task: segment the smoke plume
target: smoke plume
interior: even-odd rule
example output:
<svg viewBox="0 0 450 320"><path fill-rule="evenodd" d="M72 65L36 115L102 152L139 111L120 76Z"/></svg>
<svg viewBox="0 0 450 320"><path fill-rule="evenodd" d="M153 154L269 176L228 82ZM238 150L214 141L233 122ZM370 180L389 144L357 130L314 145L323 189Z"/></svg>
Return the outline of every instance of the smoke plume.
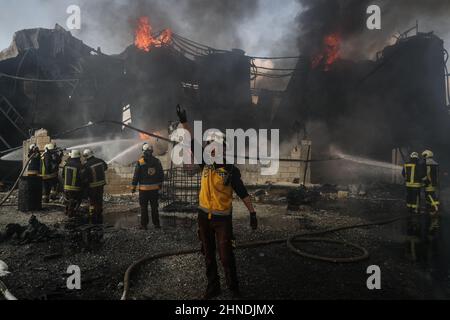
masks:
<svg viewBox="0 0 450 320"><path fill-rule="evenodd" d="M418 22L419 31L426 32L433 31L447 42L450 41L450 22L448 18L450 11L450 2L443 0L429 1L409 0L306 0L298 0L302 7L302 11L297 18L299 34L298 42L300 51L305 54L314 54L321 50L323 38L331 33L339 33L342 39L342 57L355 60L373 58L376 52L392 42L394 36L412 27ZM366 12L368 5L378 5L381 10L381 30L368 30L365 25L368 16Z"/></svg>

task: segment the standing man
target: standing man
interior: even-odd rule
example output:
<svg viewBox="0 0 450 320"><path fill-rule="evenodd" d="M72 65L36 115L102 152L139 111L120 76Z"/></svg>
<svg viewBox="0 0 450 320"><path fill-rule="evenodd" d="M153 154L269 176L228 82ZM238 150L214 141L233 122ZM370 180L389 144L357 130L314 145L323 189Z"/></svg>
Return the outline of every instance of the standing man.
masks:
<svg viewBox="0 0 450 320"><path fill-rule="evenodd" d="M132 182L132 193L134 194L139 185L139 199L141 215L140 229L147 230L149 221L148 210L148 205L150 201L153 226L158 229L160 228L160 222L158 209L159 191L164 180L164 172L160 161L153 156L153 149L149 144L145 143L142 147L142 156L138 161L136 165Z"/></svg>
<svg viewBox="0 0 450 320"><path fill-rule="evenodd" d="M205 161L201 161L201 166L202 172L198 216L199 235L202 245L202 251L205 255L206 273L208 283L203 299L210 299L216 297L221 293L220 280L217 269L216 254L216 240L218 245L220 259L223 267L228 288L236 298L240 296L236 265L232 242L233 238L232 211L233 191L242 199L250 214L250 225L253 230L257 230L257 217L249 195L243 183L239 169L230 164L218 164L214 163L206 165ZM187 121L186 111L177 106L177 112L180 122L184 129L189 131L192 138L192 132ZM212 135L207 143L212 144L221 144L225 146L224 137L219 135ZM215 148L210 154L215 157ZM193 140L192 145L193 150L194 144L199 142Z"/></svg>
<svg viewBox="0 0 450 320"><path fill-rule="evenodd" d="M83 155L86 160L84 167L84 176L86 180L88 190L89 208L89 222L93 224L103 224L103 199L104 187L106 184L106 175L105 173L108 168L106 162L98 158L94 157L94 153L91 149L87 149L83 151Z"/></svg>
<svg viewBox="0 0 450 320"><path fill-rule="evenodd" d="M420 163L419 154L416 152L412 152L410 156L410 160L404 164L402 175L405 179L406 191L406 201L407 207L410 213L418 214L420 210L420 192L423 185L423 180L425 176L424 167L422 163Z"/></svg>
<svg viewBox="0 0 450 320"><path fill-rule="evenodd" d="M66 203L66 215L71 218L76 216L76 211L82 200L82 195L83 167L81 161L81 154L79 150L72 150L70 154L70 158L66 162L62 173L62 177L64 184L64 191Z"/></svg>
<svg viewBox="0 0 450 320"><path fill-rule="evenodd" d="M439 185L439 164L433 159L434 155L432 151L426 150L422 153L425 163L426 173L424 179L424 183L425 199L430 217L431 220L430 231L437 229L439 225L439 208L440 204L439 199L437 194Z"/></svg>
<svg viewBox="0 0 450 320"><path fill-rule="evenodd" d="M43 182L43 202L48 203L50 198L55 198L57 192L56 188L58 183L58 172L60 160L55 151L55 145L51 143L45 146L45 151L41 157L41 162L40 171Z"/></svg>
<svg viewBox="0 0 450 320"><path fill-rule="evenodd" d="M27 175L30 176L37 176L39 175L41 159L40 161L40 154L39 147L35 144L31 144L29 148L28 157L30 159L31 159L28 165L27 171Z"/></svg>

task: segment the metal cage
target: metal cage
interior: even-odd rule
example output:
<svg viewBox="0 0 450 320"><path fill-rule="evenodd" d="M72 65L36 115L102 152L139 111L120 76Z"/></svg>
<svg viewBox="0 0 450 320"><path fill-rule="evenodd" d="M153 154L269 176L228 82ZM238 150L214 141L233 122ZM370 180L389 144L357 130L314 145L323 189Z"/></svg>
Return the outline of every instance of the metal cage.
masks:
<svg viewBox="0 0 450 320"><path fill-rule="evenodd" d="M198 197L200 189L201 172L198 168L192 167L175 167L165 171L165 176L160 199L162 210L166 212L195 212L198 207Z"/></svg>

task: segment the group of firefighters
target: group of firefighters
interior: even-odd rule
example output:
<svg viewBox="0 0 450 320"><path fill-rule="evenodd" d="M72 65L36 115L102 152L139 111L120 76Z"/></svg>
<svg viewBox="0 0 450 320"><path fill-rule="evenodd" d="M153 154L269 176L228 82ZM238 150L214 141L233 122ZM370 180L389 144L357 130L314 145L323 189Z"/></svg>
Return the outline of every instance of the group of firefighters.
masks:
<svg viewBox="0 0 450 320"><path fill-rule="evenodd" d="M42 178L43 202L48 204L50 200L55 200L59 191L64 191L65 202L66 206L66 215L71 218L77 217L77 210L81 203L83 198L87 197L89 201L89 211L88 222L94 224L103 224L103 191L106 184L106 176L107 164L102 160L95 157L92 150L88 149L84 150L82 155L79 150L72 150L66 160L62 164L64 155L63 150L56 148L56 144L50 143L45 146L45 151L41 154L37 144L32 144L29 149L29 155L28 176L39 176Z"/></svg>
<svg viewBox="0 0 450 320"><path fill-rule="evenodd" d="M258 224L254 207L242 180L239 169L231 164L227 164L224 158L223 164L208 164L203 161L198 162L201 170L201 186L199 196L198 223L198 235L202 245L202 251L205 257L206 271L208 282L204 298L208 299L218 296L221 290L216 258L216 246L217 246L227 285L234 296L239 296L239 290L233 244L232 210L233 190L242 200L250 214L250 226L253 230L257 229ZM108 167L104 161L95 157L92 150L86 149L82 154L77 150L72 150L67 160L61 165L64 153L53 144L47 144L42 155L36 145L30 146L28 175L41 175L43 183L43 201L48 202L56 197L58 188L64 191L66 203L66 214L71 217L77 214L78 207L85 196L89 199L89 222L95 224L103 224L103 193L106 182L105 173ZM423 193L426 202L429 222L426 226L427 232L438 227L439 213L438 185L439 165L433 158L433 152L427 150L422 153L422 160L417 152L413 152L404 166L402 174L405 179L407 194L407 206L411 214L420 214L421 198ZM150 202L152 222L155 228L160 229L158 206L159 191L164 180L164 173L160 161L154 156L152 147L146 143L142 146L142 155L136 164L131 188L134 195L138 188L141 217L139 228L147 230L149 222L148 207ZM185 110L178 106L177 114L183 128L190 131ZM224 136L216 135L206 142L210 149L213 143L227 145ZM192 148L199 142L192 140ZM424 226L419 232L423 235ZM62 187L59 183L61 177Z"/></svg>
<svg viewBox="0 0 450 320"><path fill-rule="evenodd" d="M202 172L198 214L198 235L202 245L202 252L205 256L206 272L208 283L204 296L205 300L218 296L221 291L216 256L216 244L224 271L226 282L234 297L240 296L235 259L233 241L232 213L233 191L242 199L249 212L250 227L255 230L258 224L256 214L249 195L243 182L238 168L224 161L224 164L207 164L203 162L199 166ZM107 164L102 160L95 157L92 150L87 149L82 153L77 150L72 150L67 160L63 161L63 152L53 144L48 144L42 154L36 145L30 146L29 157L28 175L41 175L43 183L43 201L48 202L56 197L57 191L63 190L66 204L66 214L70 217L76 216L83 198L87 196L89 200L89 222L95 224L103 224L103 193L106 182L106 177ZM138 189L141 216L139 228L146 230L149 223L148 206L150 202L152 222L155 228L160 229L158 206L159 191L164 180L164 173L161 163L153 154L153 148L146 142L142 147L142 155L136 164L131 186L133 195ZM191 130L187 122L186 111L177 106L177 112L181 125L187 130ZM226 144L224 137L214 136L206 142L210 145L214 143ZM199 142L192 141L192 145Z"/></svg>
<svg viewBox="0 0 450 320"><path fill-rule="evenodd" d="M418 236L422 239L426 239L430 235L434 233L439 227L439 214L440 204L438 195L439 179L439 165L434 159L433 151L427 150L422 153L422 159L417 152L412 152L409 160L404 165L402 173L405 180L406 191L406 201L407 207L410 213L417 216L421 212L422 196L424 196L427 214L422 215L422 219L418 219L421 223L418 225L414 223L412 217L409 221L408 230L408 234L412 236Z"/></svg>

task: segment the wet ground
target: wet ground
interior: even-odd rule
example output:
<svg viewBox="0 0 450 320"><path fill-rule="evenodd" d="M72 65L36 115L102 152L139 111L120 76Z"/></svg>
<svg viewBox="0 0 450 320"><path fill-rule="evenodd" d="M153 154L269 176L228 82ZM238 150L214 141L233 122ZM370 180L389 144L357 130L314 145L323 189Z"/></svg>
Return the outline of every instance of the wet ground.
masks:
<svg viewBox="0 0 450 320"><path fill-rule="evenodd" d="M370 252L369 260L350 264L334 264L303 258L289 251L285 243L236 250L236 255L239 277L244 298L256 299L446 299L450 297L448 270L449 232L443 232L433 253L418 262L411 262L404 239L404 222L387 225L348 230L325 235L330 238L348 241L364 247ZM105 206L106 226L102 245L93 247L84 246L64 229L65 219L61 207L51 206L36 215L40 221L57 230L57 237L41 243L20 244L14 241L0 244L0 260L4 260L10 267L11 275L2 279L19 299L121 299L123 276L127 267L142 256L169 251L199 248L195 215L178 213L163 213L161 217L162 230L139 231L135 227L138 220L137 198L109 199ZM274 239L287 239L290 235L307 231L320 230L338 226L376 221L404 214L403 201L393 192L372 196L343 199L323 198L312 206L302 206L296 211L287 212L281 190L276 202L263 200L255 205L259 216L259 229L255 232L250 230L248 216L242 203L236 199L234 206L234 230L238 245L245 242ZM166 258L145 264L137 269L131 280L130 299L201 299L205 284L203 256L199 253L189 255ZM298 243L298 247L315 254L330 256L349 256L359 253L340 245L317 243ZM0 231L10 222L26 224L30 215L16 212L14 205L0 208ZM66 289L67 269L71 265L79 265L82 275L82 289L73 291ZM366 283L368 277L367 266L378 265L381 270L381 290L368 290ZM221 299L231 298L224 284Z"/></svg>

